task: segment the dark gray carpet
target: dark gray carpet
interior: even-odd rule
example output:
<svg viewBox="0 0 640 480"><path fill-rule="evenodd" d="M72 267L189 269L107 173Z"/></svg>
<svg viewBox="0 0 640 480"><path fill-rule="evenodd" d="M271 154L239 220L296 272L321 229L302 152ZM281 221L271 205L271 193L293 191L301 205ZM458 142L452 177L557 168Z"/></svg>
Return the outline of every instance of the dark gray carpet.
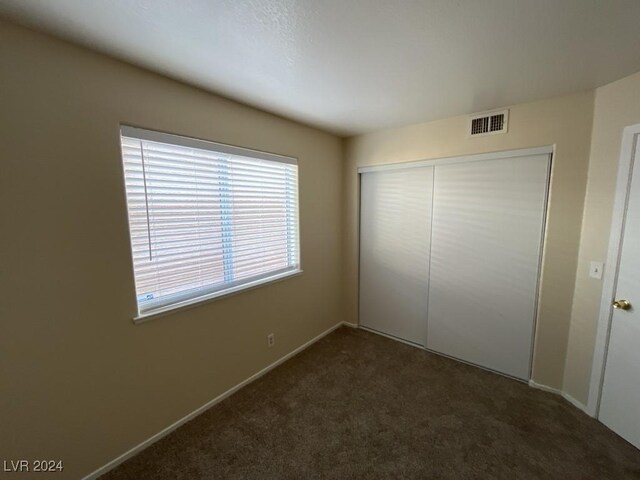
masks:
<svg viewBox="0 0 640 480"><path fill-rule="evenodd" d="M100 478L104 480L129 479L403 479L617 479L640 478L640 451L557 396L531 388L515 381L360 330L342 328Z"/></svg>

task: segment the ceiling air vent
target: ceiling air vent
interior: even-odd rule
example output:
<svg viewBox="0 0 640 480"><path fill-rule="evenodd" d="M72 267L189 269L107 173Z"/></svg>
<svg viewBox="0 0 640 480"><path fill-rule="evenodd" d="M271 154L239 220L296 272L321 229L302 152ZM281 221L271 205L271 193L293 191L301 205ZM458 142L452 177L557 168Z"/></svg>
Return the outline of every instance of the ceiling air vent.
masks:
<svg viewBox="0 0 640 480"><path fill-rule="evenodd" d="M470 119L469 130L470 136L478 136L489 135L507 132L508 116L508 110L502 110L504 111L491 112L473 116Z"/></svg>

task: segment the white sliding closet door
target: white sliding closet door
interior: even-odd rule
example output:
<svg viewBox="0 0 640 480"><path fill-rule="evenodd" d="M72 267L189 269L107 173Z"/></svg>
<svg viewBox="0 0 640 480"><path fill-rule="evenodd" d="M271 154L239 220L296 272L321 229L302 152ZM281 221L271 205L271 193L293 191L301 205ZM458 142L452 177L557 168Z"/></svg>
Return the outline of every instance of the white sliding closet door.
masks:
<svg viewBox="0 0 640 480"><path fill-rule="evenodd" d="M435 166L429 292L427 348L522 379L528 379L536 308L539 268L550 156L545 154Z"/></svg>
<svg viewBox="0 0 640 480"><path fill-rule="evenodd" d="M433 172L433 167L420 167L415 168L367 173L361 174L360 319L360 325L421 345L425 344L428 288Z"/></svg>

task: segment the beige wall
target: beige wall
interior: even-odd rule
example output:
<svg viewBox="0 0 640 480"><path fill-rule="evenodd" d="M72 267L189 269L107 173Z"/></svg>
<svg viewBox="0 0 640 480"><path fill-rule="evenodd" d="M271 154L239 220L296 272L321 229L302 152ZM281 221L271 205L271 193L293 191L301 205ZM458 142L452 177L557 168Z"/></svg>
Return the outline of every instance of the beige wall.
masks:
<svg viewBox="0 0 640 480"><path fill-rule="evenodd" d="M468 117L458 117L353 137L347 141L345 171L345 265L346 319L357 323L357 292L358 210L357 167L371 165L549 145L556 147L553 163L547 233L539 314L534 355L533 379L537 382L558 389L562 387L580 231L588 164L593 108L593 92L574 95L510 107L509 134L471 138L466 137Z"/></svg>
<svg viewBox="0 0 640 480"><path fill-rule="evenodd" d="M0 270L0 459L62 459L65 463L65 473L54 478L78 478L96 469L342 320L341 280L342 143L339 138L221 98L57 40L0 22ZM298 157L300 168L301 243L304 275L134 326L135 304L119 141L119 122ZM267 350L266 334L275 332L276 346Z"/></svg>
<svg viewBox="0 0 640 480"><path fill-rule="evenodd" d="M239 104L31 31L0 22L0 252L0 386L0 459L51 458L65 461L65 473L55 478L77 478L96 469L340 321L357 322L357 167L361 166L550 145L556 146L534 366L534 381L566 391L581 402L586 402L601 283L587 277L588 261L605 259L622 127L640 122L640 73L590 92L511 107L509 134L470 139L466 135L467 117L459 117L358 136L342 142L339 138ZM135 301L118 135L119 122L299 157L300 167L301 238L304 275L134 326ZM276 347L266 349L266 334L276 333Z"/></svg>
<svg viewBox="0 0 640 480"><path fill-rule="evenodd" d="M587 403L592 360L601 294L602 281L590 278L588 274L590 260L602 261L606 260L619 156L623 127L640 123L640 73L633 75L596 89L593 131L591 143L591 153L577 273L564 383L564 390L580 402Z"/></svg>

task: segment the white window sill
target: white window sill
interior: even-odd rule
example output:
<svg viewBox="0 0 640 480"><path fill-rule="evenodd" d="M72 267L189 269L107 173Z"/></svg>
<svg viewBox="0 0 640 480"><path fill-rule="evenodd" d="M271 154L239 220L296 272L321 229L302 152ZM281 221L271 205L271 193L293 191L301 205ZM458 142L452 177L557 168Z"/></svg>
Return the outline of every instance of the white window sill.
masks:
<svg viewBox="0 0 640 480"><path fill-rule="evenodd" d="M140 314L133 318L134 325L144 323L158 317L163 316L198 306L224 298L262 286L298 276L302 274L303 270L299 269L264 278L216 292L211 294L202 296L145 312Z"/></svg>

